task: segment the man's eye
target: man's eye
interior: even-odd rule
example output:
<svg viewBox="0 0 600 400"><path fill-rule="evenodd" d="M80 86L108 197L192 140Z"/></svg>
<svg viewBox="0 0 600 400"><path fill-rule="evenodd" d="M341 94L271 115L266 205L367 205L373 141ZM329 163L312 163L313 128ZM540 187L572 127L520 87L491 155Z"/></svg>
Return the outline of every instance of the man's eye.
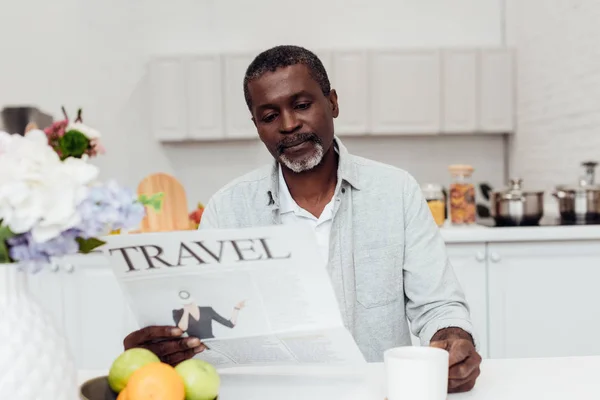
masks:
<svg viewBox="0 0 600 400"><path fill-rule="evenodd" d="M266 123L272 122L277 116L277 114L276 113L272 113L267 115L262 118L262 121Z"/></svg>
<svg viewBox="0 0 600 400"><path fill-rule="evenodd" d="M303 110L304 109L308 109L310 107L311 103L300 103L296 105L296 108L299 109Z"/></svg>

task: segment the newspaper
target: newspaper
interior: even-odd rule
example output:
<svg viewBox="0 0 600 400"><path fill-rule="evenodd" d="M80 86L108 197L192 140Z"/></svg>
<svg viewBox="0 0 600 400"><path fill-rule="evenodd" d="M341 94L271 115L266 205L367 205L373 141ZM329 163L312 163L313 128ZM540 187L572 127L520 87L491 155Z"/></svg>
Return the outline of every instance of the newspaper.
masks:
<svg viewBox="0 0 600 400"><path fill-rule="evenodd" d="M208 349L196 356L220 368L249 365L313 364L349 364L366 363L363 356L349 331L344 327L336 298L324 262L319 255L314 232L309 228L283 225L249 229L184 231L107 236L101 249L107 257L140 327L155 325L180 326L187 336L199 337Z"/></svg>

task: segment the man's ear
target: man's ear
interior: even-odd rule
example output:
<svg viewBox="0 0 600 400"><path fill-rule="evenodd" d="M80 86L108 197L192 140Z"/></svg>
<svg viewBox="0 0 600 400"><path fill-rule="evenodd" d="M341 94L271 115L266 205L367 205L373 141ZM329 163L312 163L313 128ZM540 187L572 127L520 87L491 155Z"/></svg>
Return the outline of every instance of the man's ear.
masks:
<svg viewBox="0 0 600 400"><path fill-rule="evenodd" d="M333 118L337 118L339 114L339 109L337 93L335 89L331 89L328 98L331 106L332 114Z"/></svg>

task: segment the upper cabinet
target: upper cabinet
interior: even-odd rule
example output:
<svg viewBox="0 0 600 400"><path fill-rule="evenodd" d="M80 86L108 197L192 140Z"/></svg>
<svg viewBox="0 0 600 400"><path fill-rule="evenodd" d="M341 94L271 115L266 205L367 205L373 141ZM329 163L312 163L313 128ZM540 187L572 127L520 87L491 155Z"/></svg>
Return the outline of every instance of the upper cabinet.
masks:
<svg viewBox="0 0 600 400"><path fill-rule="evenodd" d="M466 134L481 133L514 133L515 93L514 52L509 48L468 49L339 50L315 50L326 69L333 89L337 92L340 111L339 117L334 121L336 134L341 136ZM244 97L243 80L247 68L255 53L238 53L156 58L149 64L149 109L154 137L160 141L252 139L258 136Z"/></svg>
<svg viewBox="0 0 600 400"><path fill-rule="evenodd" d="M188 100L186 109L189 128L187 134L191 139L211 139L223 137L223 99L221 87L222 78L221 71L221 57L217 55L212 56L202 56L191 58L186 64L185 78L187 77L186 91Z"/></svg>
<svg viewBox="0 0 600 400"><path fill-rule="evenodd" d="M371 131L375 134L434 134L440 131L440 98L441 94L440 79L440 55L438 51L383 51L372 53L370 63L370 84L373 92L370 101L372 122Z"/></svg>
<svg viewBox="0 0 600 400"><path fill-rule="evenodd" d="M369 102L368 83L369 79L368 68L368 53L364 51L346 51L344 52L336 52L334 55L331 68L327 70L331 83L332 88L336 90L340 112L338 118L334 120L335 128L335 132L341 136L348 135L363 135L369 131Z"/></svg>
<svg viewBox="0 0 600 400"><path fill-rule="evenodd" d="M225 111L224 115L225 125L224 135L228 138L236 139L257 137L256 130L252 121L252 117L245 100L243 86L243 82L246 70L253 59L253 54L236 54L225 56L224 90L225 100Z"/></svg>
<svg viewBox="0 0 600 400"><path fill-rule="evenodd" d="M443 51L442 68L442 86L442 117L441 132L446 133L469 133L476 132L478 127L478 116L479 102L477 78L478 74L478 52L474 50Z"/></svg>
<svg viewBox="0 0 600 400"><path fill-rule="evenodd" d="M150 114L152 130L155 138L160 141L171 141L185 139L188 135L187 114L186 107L187 103L185 71L185 64L183 60L178 58L162 58L153 60L149 68L150 95L149 99L150 103Z"/></svg>
<svg viewBox="0 0 600 400"><path fill-rule="evenodd" d="M492 49L490 50L481 50L479 56L479 77L478 81L480 101L480 105L478 127L481 132L508 132L514 129L515 110L514 107L515 87L514 64L514 55L512 51L501 49Z"/></svg>

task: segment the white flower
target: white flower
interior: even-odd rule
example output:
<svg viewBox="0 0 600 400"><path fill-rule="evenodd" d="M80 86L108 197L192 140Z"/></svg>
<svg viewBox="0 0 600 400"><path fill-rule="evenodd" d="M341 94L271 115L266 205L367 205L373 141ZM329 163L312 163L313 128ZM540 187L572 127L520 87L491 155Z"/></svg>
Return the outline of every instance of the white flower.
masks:
<svg viewBox="0 0 600 400"><path fill-rule="evenodd" d="M14 232L18 234L31 231L34 241L43 242L58 236L64 231L77 225L81 220L76 208L86 196L89 184L95 180L99 172L96 167L82 160L70 158L62 162L56 153L39 134L32 131L25 136L12 135L8 138L0 132L0 145L5 148L0 153L0 220Z"/></svg>
<svg viewBox="0 0 600 400"><path fill-rule="evenodd" d="M79 122L74 122L76 123L71 123L67 126L66 131L72 130L76 130L80 132L86 136L89 140L97 139L101 137L101 135L98 131Z"/></svg>

